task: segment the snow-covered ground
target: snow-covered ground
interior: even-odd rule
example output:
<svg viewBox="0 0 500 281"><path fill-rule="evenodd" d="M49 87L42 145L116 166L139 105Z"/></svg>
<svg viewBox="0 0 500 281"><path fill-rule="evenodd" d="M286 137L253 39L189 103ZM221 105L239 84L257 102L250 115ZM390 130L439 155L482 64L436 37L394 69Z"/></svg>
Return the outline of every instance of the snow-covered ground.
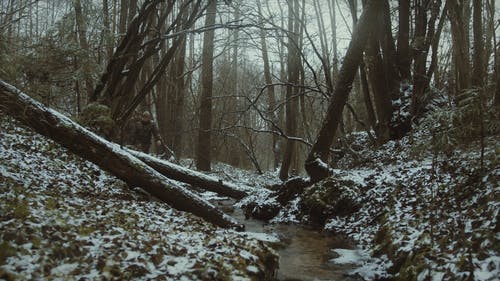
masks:
<svg viewBox="0 0 500 281"><path fill-rule="evenodd" d="M472 273L474 280L499 280L500 272L500 223L499 219L500 203L500 172L498 147L500 139L496 136L486 139L486 145L483 170L480 165L480 147L477 142L465 147L458 147L448 155L434 155L427 149L415 151L418 145L412 144L409 136L398 142L392 141L380 149L366 153L365 157L372 160L349 171L346 176L353 178L362 178L366 189L362 194L363 206L360 211L352 216L344 218L333 218L326 224L325 228L346 233L377 256L387 257L394 265L387 271L403 280L467 280Z"/></svg>
<svg viewBox="0 0 500 281"><path fill-rule="evenodd" d="M264 241L276 243L269 235L241 233L216 228L192 215L174 210L167 205L131 191L126 185L95 166L67 152L56 144L20 126L10 119L2 118L0 126L0 278L27 279L60 279L105 276L113 279L223 280L260 279L267 265L263 262L275 254ZM380 277L392 276L404 280L466 280L472 271L475 280L500 280L500 236L499 137L487 137L483 171L479 169L479 150L477 144L460 148L447 155L433 156L412 143L421 136L406 137L398 142L390 142L378 149L368 148L365 134L353 134L352 146L359 155L348 155L336 163L335 177L357 184L361 209L348 216L332 216L325 223L324 230L343 234L357 243L358 249L333 249L331 263L352 265L357 268L350 273L368 280ZM258 175L250 171L239 170L224 164L215 164L212 176L234 183L252 195L241 202L277 203L269 196L273 192L263 187L280 183L274 173ZM302 201L300 196L292 200L271 222L304 222L304 216L300 215ZM211 192L204 192L199 195L207 200L224 199ZM180 164L190 167L190 160L182 160Z"/></svg>
<svg viewBox="0 0 500 281"><path fill-rule="evenodd" d="M96 279L103 278L117 280L131 279L156 280L260 280L266 272L276 266L275 252L258 236L217 228L190 214L173 209L166 204L152 200L147 196L132 191L122 182L104 172L94 165L75 156L51 141L24 128L13 120L3 117L0 122L0 279L30 280L35 279L65 280Z"/></svg>
<svg viewBox="0 0 500 281"><path fill-rule="evenodd" d="M361 203L361 208L352 214L345 216L331 216L324 225L325 230L343 234L354 240L360 248L351 251L333 249L340 256L331 262L356 264L360 267L352 271L368 280L380 277L390 276L403 280L500 280L500 195L499 136L487 137L484 159L484 168L480 169L480 150L478 142L466 147L461 147L447 155L433 155L426 149L416 151L415 139L407 137L398 142L392 141L377 149L369 149L364 134L355 135L352 145L358 148L358 157L344 157L333 171L337 179L354 182L359 190L357 201ZM303 197L298 197L284 207L272 222L307 222L308 217L301 212ZM264 196L256 196L246 201L260 201L261 205L270 204L275 199ZM472 272L473 279L468 279Z"/></svg>

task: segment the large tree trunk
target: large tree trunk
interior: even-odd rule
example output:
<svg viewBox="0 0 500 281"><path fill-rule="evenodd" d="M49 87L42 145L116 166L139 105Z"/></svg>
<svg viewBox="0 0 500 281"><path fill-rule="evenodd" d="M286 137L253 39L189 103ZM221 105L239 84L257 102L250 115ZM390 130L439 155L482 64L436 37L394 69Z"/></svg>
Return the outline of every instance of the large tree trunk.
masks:
<svg viewBox="0 0 500 281"><path fill-rule="evenodd" d="M287 60L288 80L289 85L287 85L286 92L286 132L287 136L295 137L297 134L297 119L296 115L298 114L298 99L296 95L299 91L296 87L299 81L300 54L299 33L299 5L298 0L288 2L289 17L288 22L288 56ZM297 152L297 147L295 141L287 139L281 167L279 174L279 178L284 181L289 177L289 170L293 163L293 158Z"/></svg>
<svg viewBox="0 0 500 281"><path fill-rule="evenodd" d="M42 105L12 86L0 80L0 109L32 128L39 133L48 137L85 159L90 161L124 181L130 186L139 186L162 201L179 210L190 212L218 226L240 229L244 228L233 219L189 191L181 187L173 181L165 177L115 144L107 141L84 128L61 114Z"/></svg>
<svg viewBox="0 0 500 281"><path fill-rule="evenodd" d="M310 177L313 182L320 180L328 175L328 170L322 165L322 161L327 161L331 144L342 117L342 112L350 92L355 75L361 60L363 51L367 42L368 35L372 29L372 23L376 20L380 5L380 1L372 1L366 5L360 18L353 32L352 38L339 73L338 81L328 107L327 114L324 119L316 140L312 147L305 164L305 168Z"/></svg>
<svg viewBox="0 0 500 281"><path fill-rule="evenodd" d="M448 6L448 15L450 20L454 55L456 67L456 74L457 94L466 89L470 88L471 84L471 70L469 50L469 38L468 21L469 17L467 15L470 1L459 2L451 0L447 0Z"/></svg>
<svg viewBox="0 0 500 281"><path fill-rule="evenodd" d="M206 175L160 159L154 157L148 154L132 150L127 150L128 152L168 178L190 184L191 185L226 196L237 199L241 199L247 195L247 193L239 189L234 185Z"/></svg>
<svg viewBox="0 0 500 281"><path fill-rule="evenodd" d="M211 149L212 109L213 71L214 34L214 30L209 30L205 32L203 40L202 69L201 79L202 81L202 89L200 107L198 140L196 152L196 166L198 170L206 171L210 171L211 167ZM205 22L205 26L209 27L214 25L216 20L217 2L216 0L210 0L207 10Z"/></svg>
<svg viewBox="0 0 500 281"><path fill-rule="evenodd" d="M114 45L115 45L112 39L113 37L110 24L109 5L109 4L108 0L104 0L102 1L103 9L103 31L104 41L106 52L106 60L110 60L113 54ZM91 97L92 93L90 93Z"/></svg>
<svg viewBox="0 0 500 281"><path fill-rule="evenodd" d="M398 66L402 81L409 81L410 77L410 71L411 61L409 40L410 28L410 0L399 0L398 12L399 14L398 24L397 44Z"/></svg>
<svg viewBox="0 0 500 281"><path fill-rule="evenodd" d="M371 98L369 88L367 77L366 68L362 59L359 66L359 72L360 84L364 103L367 114L367 122L371 128L375 128L376 122L376 117ZM358 20L357 11L357 0L349 0L349 5L353 22L353 26L357 25Z"/></svg>
<svg viewBox="0 0 500 281"><path fill-rule="evenodd" d="M496 85L493 104L498 108L500 108L500 59L498 58L500 55L500 45L497 45L497 49L495 51L495 67L494 71L496 83Z"/></svg>
<svg viewBox="0 0 500 281"><path fill-rule="evenodd" d="M442 31L445 23L447 11L447 3L446 3L441 13L441 17L439 19L438 25L435 33L431 43L432 53L431 62L429 67L427 71L426 88L428 88L432 77L434 74L434 86L439 89L440 81L439 73L438 58L439 44L441 36Z"/></svg>
<svg viewBox="0 0 500 281"><path fill-rule="evenodd" d="M388 74L384 70L383 62L381 54L379 41L374 33L373 33L368 41L366 49L366 57L365 62L368 67L368 75L370 84L373 92L375 107L378 121L375 128L378 143L382 144L386 142L390 139L390 123L393 109L389 90L387 83L386 83ZM378 27L382 27L379 24Z"/></svg>
<svg viewBox="0 0 500 281"><path fill-rule="evenodd" d="M270 67L267 45L265 36L266 34L265 30L261 29L260 34L261 46L264 70L264 76L267 89L268 97L268 117L272 120L272 124L268 124L270 131L275 129L274 125L278 123L278 119L276 105L277 104L276 99L275 89L272 85L272 77ZM273 162L273 169L276 169L279 165L279 161L280 157L278 149L278 137L276 134L272 134L272 140ZM257 0L256 3L258 8L259 14L259 23L264 26L263 18L262 16L260 0Z"/></svg>
<svg viewBox="0 0 500 281"><path fill-rule="evenodd" d="M87 40L87 25L84 18L82 6L80 0L75 0L74 3L75 14L77 30L78 30L78 37L80 46L84 52L83 61L82 63L83 67L83 72L87 97L89 97L92 95L94 88L94 84L91 73L90 51L89 44Z"/></svg>
<svg viewBox="0 0 500 281"><path fill-rule="evenodd" d="M483 87L484 76L483 69L484 51L485 53L484 47L482 15L482 9L483 1L479 0L474 0L473 3L473 63L472 82L472 86L480 88Z"/></svg>

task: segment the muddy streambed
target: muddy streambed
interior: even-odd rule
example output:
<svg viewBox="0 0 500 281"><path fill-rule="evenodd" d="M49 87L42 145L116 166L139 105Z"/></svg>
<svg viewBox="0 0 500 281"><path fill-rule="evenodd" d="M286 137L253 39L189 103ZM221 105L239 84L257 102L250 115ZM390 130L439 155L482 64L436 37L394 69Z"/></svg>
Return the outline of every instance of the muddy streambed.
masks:
<svg viewBox="0 0 500 281"><path fill-rule="evenodd" d="M228 200L214 202L230 215L245 225L245 232L264 233L278 237L281 241L276 248L279 255L279 268L277 276L278 280L297 281L349 280L353 281L362 280L348 274L355 266L346 264L336 264L329 261L336 256L332 249L353 249L352 243L341 237L338 237L299 225L283 224L266 224L261 221L250 219L246 219L242 210L237 208L232 207L234 201Z"/></svg>

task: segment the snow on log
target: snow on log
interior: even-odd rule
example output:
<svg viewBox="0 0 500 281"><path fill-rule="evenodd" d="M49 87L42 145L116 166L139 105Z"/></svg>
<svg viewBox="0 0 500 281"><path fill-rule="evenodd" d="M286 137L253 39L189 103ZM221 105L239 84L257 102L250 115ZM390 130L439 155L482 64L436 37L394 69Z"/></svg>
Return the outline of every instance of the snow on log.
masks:
<svg viewBox="0 0 500 281"><path fill-rule="evenodd" d="M194 171L167 161L156 158L148 154L129 149L127 149L128 152L168 178L190 184L194 186L226 196L237 199L241 199L248 195L245 191L239 190L238 187L232 184L204 174L196 171Z"/></svg>
<svg viewBox="0 0 500 281"><path fill-rule="evenodd" d="M175 182L169 179L115 144L104 139L91 132L60 113L41 104L14 87L0 80L0 109L41 134L48 137L85 159L90 161L124 181L130 186L140 187L159 199L177 209L189 212L221 227L232 228L242 230L244 227L231 217L226 215L211 204L203 200L191 192L182 188Z"/></svg>

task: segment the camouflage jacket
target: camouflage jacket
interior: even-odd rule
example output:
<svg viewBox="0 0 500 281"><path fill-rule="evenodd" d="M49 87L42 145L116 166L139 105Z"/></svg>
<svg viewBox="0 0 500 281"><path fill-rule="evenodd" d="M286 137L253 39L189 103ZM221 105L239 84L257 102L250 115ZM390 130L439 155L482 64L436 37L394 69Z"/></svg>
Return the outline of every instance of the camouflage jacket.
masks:
<svg viewBox="0 0 500 281"><path fill-rule="evenodd" d="M145 123L141 121L137 121L134 127L134 138L133 140L134 144L147 144L151 143L151 139L152 135L155 139L155 140L159 140L159 135L158 130L156 126L153 121L148 121L150 122Z"/></svg>

